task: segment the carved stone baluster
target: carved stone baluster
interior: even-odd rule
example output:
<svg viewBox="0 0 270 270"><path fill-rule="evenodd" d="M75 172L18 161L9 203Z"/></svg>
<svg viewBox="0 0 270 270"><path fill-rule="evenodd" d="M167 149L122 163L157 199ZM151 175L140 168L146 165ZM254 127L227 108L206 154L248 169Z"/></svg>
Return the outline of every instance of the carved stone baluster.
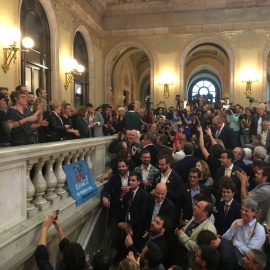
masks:
<svg viewBox="0 0 270 270"><path fill-rule="evenodd" d="M71 163L71 158L73 157L74 153L77 153L74 151L70 151L72 152L69 152L68 156L67 154L64 160L63 165L66 165ZM67 183L66 182L63 188L67 190L65 191L69 191L69 189Z"/></svg>
<svg viewBox="0 0 270 270"><path fill-rule="evenodd" d="M91 160L90 155L92 150L90 147L86 152L85 158L87 162L90 172L94 171L93 170L93 164Z"/></svg>
<svg viewBox="0 0 270 270"><path fill-rule="evenodd" d="M60 196L61 199L63 199L63 197L67 195L67 193L65 189L63 188L65 184L66 180L66 176L63 169L62 164L62 163L65 158L64 154L61 154L56 160L56 164L54 169L54 173L57 179L57 183L55 191L56 194Z"/></svg>
<svg viewBox="0 0 270 270"><path fill-rule="evenodd" d="M54 203L60 199L54 192L55 189L57 185L57 179L54 173L53 168L53 164L55 163L56 157L54 156L50 156L50 159L46 161L46 171L44 177L47 183L47 188L46 193L44 196L51 204Z"/></svg>
<svg viewBox="0 0 270 270"><path fill-rule="evenodd" d="M73 157L74 151L70 151L72 152L68 152L70 153L66 155L64 159L63 165L66 165L72 163L70 162L72 157Z"/></svg>
<svg viewBox="0 0 270 270"><path fill-rule="evenodd" d="M33 164L37 162L37 160L28 160L26 166L26 179L27 191L27 210L28 218L34 211L35 213L37 212L33 210L37 210L35 206L31 202L35 193L35 188L31 180L30 176L30 172L33 166Z"/></svg>
<svg viewBox="0 0 270 270"><path fill-rule="evenodd" d="M78 149L73 156L72 159L72 163L79 161L78 160L79 154L80 156Z"/></svg>
<svg viewBox="0 0 270 270"><path fill-rule="evenodd" d="M85 159L85 155L86 153L85 149L82 149L79 155L79 160L84 160Z"/></svg>
<svg viewBox="0 0 270 270"><path fill-rule="evenodd" d="M44 158L39 158L37 163L34 164L35 171L34 174L33 181L32 181L35 188L35 193L33 203L40 211L48 207L49 206L49 202L42 196L44 195L47 188L47 184L43 176L42 172L42 168L45 162Z"/></svg>

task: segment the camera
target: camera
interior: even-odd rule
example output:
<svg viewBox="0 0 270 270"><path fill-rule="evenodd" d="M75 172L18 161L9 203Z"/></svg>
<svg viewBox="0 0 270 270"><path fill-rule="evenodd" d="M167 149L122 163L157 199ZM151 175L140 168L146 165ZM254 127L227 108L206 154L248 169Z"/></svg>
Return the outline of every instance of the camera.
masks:
<svg viewBox="0 0 270 270"><path fill-rule="evenodd" d="M244 119L244 115L242 114L238 117L239 121L240 121Z"/></svg>
<svg viewBox="0 0 270 270"><path fill-rule="evenodd" d="M166 130L169 130L169 127L167 126L166 125L164 129Z"/></svg>
<svg viewBox="0 0 270 270"><path fill-rule="evenodd" d="M186 117L187 113L187 110L185 109L183 110L179 110L178 113L179 116L182 116L183 113Z"/></svg>

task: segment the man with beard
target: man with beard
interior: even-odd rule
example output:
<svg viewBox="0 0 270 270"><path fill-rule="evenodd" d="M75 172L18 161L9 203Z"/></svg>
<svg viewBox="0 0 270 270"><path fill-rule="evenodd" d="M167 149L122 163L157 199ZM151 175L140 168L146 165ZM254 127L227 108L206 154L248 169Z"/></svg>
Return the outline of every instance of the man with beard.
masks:
<svg viewBox="0 0 270 270"><path fill-rule="evenodd" d="M143 249L148 246L150 242L152 242L156 243L159 247L163 254L163 257L162 262L165 262L168 251L168 244L166 239L164 235L169 229L170 231L171 223L167 216L157 215L159 216L156 216L150 227L150 232L143 240L142 249ZM137 250L133 243L132 237L129 235L127 235L125 240L125 244L128 250L133 252L136 257L137 251Z"/></svg>
<svg viewBox="0 0 270 270"><path fill-rule="evenodd" d="M211 230L216 236L216 229L210 218L213 211L213 207L210 202L204 201L199 201L194 207L193 216L191 220L186 224L184 228L175 230L175 234L180 242L185 248L187 250L188 266L194 270L198 270L198 265L196 265L195 260L195 254L199 248L197 242L197 237L199 233L203 230Z"/></svg>
<svg viewBox="0 0 270 270"><path fill-rule="evenodd" d="M179 207L181 194L182 194L182 188L183 182L181 176L179 176L176 172L171 169L170 160L171 160L170 156L164 155L165 156L160 156L158 160L158 165L160 169L161 172L156 175L153 182L151 194L155 196L155 189L158 183L165 183L167 186L168 191L167 192L167 196L174 204L179 211L180 211L181 208Z"/></svg>
<svg viewBox="0 0 270 270"><path fill-rule="evenodd" d="M143 149L140 154L140 158L142 162L142 165L139 166L134 169L134 171L140 173L141 175L143 184L146 191L150 191L150 189L153 183L153 179L156 174L159 173L159 170L151 164L150 165L151 160L151 156L149 151L147 149Z"/></svg>
<svg viewBox="0 0 270 270"><path fill-rule="evenodd" d="M34 93L30 92L28 92L27 95L27 106L30 112L32 113L33 111L33 105L35 100L35 96Z"/></svg>
<svg viewBox="0 0 270 270"><path fill-rule="evenodd" d="M129 168L128 161L124 159L119 159L118 162L118 174L113 174L105 185L101 193L101 199L104 206L108 209L110 209L110 216L115 217L117 213L116 205L116 201L118 200L120 195L122 191L126 191L127 193L130 189L130 187L128 184Z"/></svg>

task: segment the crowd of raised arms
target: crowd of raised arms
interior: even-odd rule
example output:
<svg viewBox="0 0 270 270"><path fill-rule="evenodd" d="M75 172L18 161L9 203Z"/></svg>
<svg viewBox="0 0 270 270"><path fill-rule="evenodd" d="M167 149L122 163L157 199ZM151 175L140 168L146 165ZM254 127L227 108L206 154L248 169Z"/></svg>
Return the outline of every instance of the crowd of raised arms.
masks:
<svg viewBox="0 0 270 270"><path fill-rule="evenodd" d="M165 102L160 102L154 110L148 104L138 110L133 102L126 107L118 106L115 111L108 103L96 109L89 103L74 110L69 103L53 100L47 103L46 90L37 89L36 95L27 91L25 86L18 86L14 92L9 93L7 88L0 88L1 123L0 130L0 147L112 135L117 134L108 149L115 157L106 173L96 180L101 181L107 180L101 193L101 200L109 215L111 246L108 250L99 250L90 260L79 244L69 242L62 231L58 217L52 212L44 218L41 235L35 255L39 269L53 269L50 264L46 242L47 231L53 223L60 239L60 248L63 253L63 269L142 269L211 269L225 270L246 269L270 269L270 251L269 244L270 222L270 161L269 157L270 145L270 117L264 104L254 103L255 107L243 108L240 104L227 108L211 109L202 97L185 109L173 107L166 108Z"/></svg>

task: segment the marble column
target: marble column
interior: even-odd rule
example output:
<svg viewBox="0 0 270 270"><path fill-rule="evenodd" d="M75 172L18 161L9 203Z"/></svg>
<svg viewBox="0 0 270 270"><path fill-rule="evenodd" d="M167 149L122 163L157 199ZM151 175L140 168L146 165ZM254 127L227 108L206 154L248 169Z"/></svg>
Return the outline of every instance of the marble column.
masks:
<svg viewBox="0 0 270 270"><path fill-rule="evenodd" d="M66 194L66 190L63 188L65 184L66 180L66 176L63 169L62 164L63 160L65 159L65 155L63 154L61 154L56 160L55 168L54 169L54 175L55 175L57 179L57 183L55 191L55 193L61 197L62 200L64 194Z"/></svg>
<svg viewBox="0 0 270 270"><path fill-rule="evenodd" d="M94 167L90 157L92 149L90 147L87 151L86 149L86 153L85 158L87 162L89 169L92 173L93 170L93 166Z"/></svg>
<svg viewBox="0 0 270 270"><path fill-rule="evenodd" d="M49 202L43 197L47 188L47 184L43 176L42 172L42 168L45 162L44 158L39 158L37 163L34 164L35 171L34 174L33 180L33 184L35 188L35 193L34 197L33 204L39 208L39 210L42 210L48 207L49 206Z"/></svg>
<svg viewBox="0 0 270 270"><path fill-rule="evenodd" d="M56 157L54 156L50 156L50 160L49 158L46 162L46 171L44 177L47 183L47 187L46 194L43 196L49 201L51 201L51 203L57 199L58 197L56 193L54 191L57 185L57 179L54 173L53 168L53 164L55 163Z"/></svg>
<svg viewBox="0 0 270 270"><path fill-rule="evenodd" d="M26 166L26 174L27 196L27 212L30 212L34 210L35 208L35 204L34 206L31 202L35 193L35 188L31 180L30 176L30 172L33 166L33 164L37 162L37 160L28 160Z"/></svg>

